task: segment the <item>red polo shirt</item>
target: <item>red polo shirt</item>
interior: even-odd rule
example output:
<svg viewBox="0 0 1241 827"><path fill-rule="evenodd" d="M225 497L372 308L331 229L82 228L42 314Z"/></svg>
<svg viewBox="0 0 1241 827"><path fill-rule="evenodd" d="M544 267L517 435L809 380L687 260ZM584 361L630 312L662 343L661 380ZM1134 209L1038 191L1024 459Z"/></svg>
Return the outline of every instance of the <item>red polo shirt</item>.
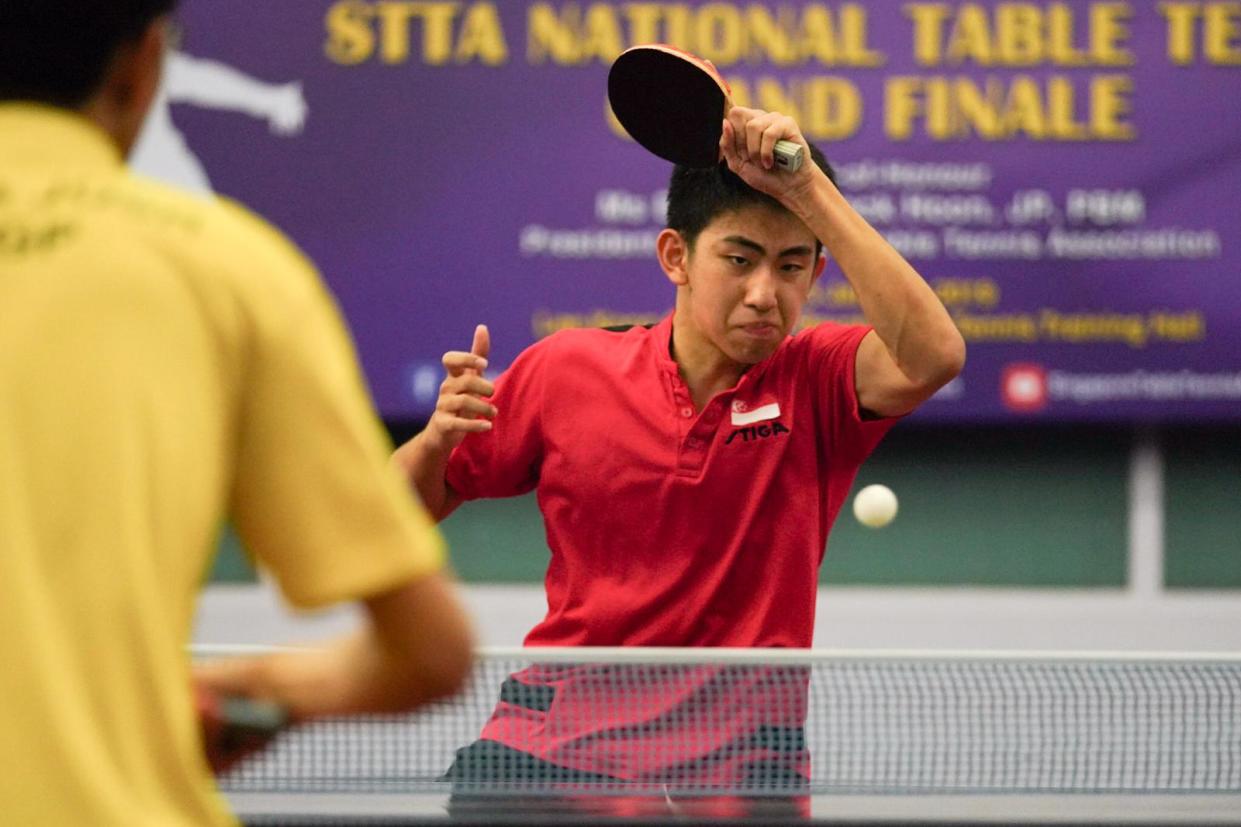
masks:
<svg viewBox="0 0 1241 827"><path fill-rule="evenodd" d="M820 324L788 338L772 356L747 371L733 389L719 393L698 412L669 352L672 316L651 328L635 327L623 332L594 329L563 330L529 347L497 381L493 402L498 410L492 431L467 437L452 454L446 480L464 499L513 496L536 488L552 556L545 580L549 613L526 637L526 645L806 647L811 644L818 570L832 524L860 466L894 421L860 419L854 386L855 353L869 327Z"/></svg>
<svg viewBox="0 0 1241 827"><path fill-rule="evenodd" d="M855 355L869 327L821 324L788 338L772 356L747 371L733 389L719 393L698 412L669 350L672 316L651 328L562 330L525 350L496 382L494 429L467 437L451 456L446 480L465 499L512 496L536 489L552 556L545 580L549 613L526 637L526 645L808 647L812 643L817 576L831 526L861 464L895 420L861 420L854 387ZM759 727L797 727L804 714L804 700L782 699L779 710L756 700L754 679L743 679L725 696L718 692L716 670L695 669L653 694L637 685L621 700L588 679L598 668L535 668L513 677L523 685L553 689L555 700L531 704L502 702L483 735L564 766L626 778L649 775L651 754L634 764L632 745L599 738L606 730L683 715L699 701L744 709L750 740ZM700 757L738 734L730 724L678 746L661 745L656 765ZM778 682L804 689L804 679L795 675ZM701 735L700 722L686 725Z"/></svg>

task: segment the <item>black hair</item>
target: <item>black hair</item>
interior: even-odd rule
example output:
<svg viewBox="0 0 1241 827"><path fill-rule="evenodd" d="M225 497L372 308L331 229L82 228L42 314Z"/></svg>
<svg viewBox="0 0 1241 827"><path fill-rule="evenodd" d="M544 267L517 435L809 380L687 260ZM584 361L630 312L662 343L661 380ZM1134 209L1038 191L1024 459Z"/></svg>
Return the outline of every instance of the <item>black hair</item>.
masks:
<svg viewBox="0 0 1241 827"><path fill-rule="evenodd" d="M667 196L667 227L679 232L691 249L700 233L719 215L753 205L760 205L781 211L787 211L777 200L766 194L753 189L722 163L708 168L693 168L677 165L673 168ZM832 182L836 183L835 172L820 150L811 143L810 157ZM816 238L816 256L821 252L822 244Z"/></svg>
<svg viewBox="0 0 1241 827"><path fill-rule="evenodd" d="M178 0L0 0L0 101L25 101L43 103L64 108L76 108L87 102L100 86L111 61L120 48L138 40L154 20L173 11Z"/></svg>

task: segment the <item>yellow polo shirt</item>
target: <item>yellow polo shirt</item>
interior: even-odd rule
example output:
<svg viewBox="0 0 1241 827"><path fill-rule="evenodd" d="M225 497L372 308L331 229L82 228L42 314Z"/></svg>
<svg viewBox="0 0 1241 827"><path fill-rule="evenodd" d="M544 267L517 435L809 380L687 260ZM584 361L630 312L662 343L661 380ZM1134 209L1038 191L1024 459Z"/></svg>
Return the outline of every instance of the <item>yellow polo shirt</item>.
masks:
<svg viewBox="0 0 1241 827"><path fill-rule="evenodd" d="M43 107L0 103L0 820L22 825L195 825L232 823L205 765L191 704L187 642L200 586L225 515L296 605L313 606L378 592L441 568L442 541L387 463L388 445L370 407L346 333L311 265L278 233L234 203L192 197L129 174L105 134L77 115Z"/></svg>

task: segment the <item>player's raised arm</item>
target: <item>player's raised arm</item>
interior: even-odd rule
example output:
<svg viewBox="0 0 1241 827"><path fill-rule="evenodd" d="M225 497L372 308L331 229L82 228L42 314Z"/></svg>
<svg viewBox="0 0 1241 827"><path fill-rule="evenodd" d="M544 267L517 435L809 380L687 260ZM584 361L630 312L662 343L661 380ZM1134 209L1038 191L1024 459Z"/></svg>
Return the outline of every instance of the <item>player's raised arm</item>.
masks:
<svg viewBox="0 0 1241 827"><path fill-rule="evenodd" d="M859 345L855 383L860 407L874 414L891 417L911 411L959 373L965 361L965 343L943 304L915 269L847 201L826 174L814 164L806 164L794 174L772 169L772 148L777 140L792 140L810 149L792 117L734 106L725 122L720 148L730 168L749 185L776 198L803 221L826 248L856 292L864 317L875 328Z"/></svg>
<svg viewBox="0 0 1241 827"><path fill-rule="evenodd" d="M483 376L490 348L489 332L486 326L481 324L476 327L470 352L452 351L445 353L442 360L446 375L441 387L435 410L425 429L394 452L393 461L416 489L433 518L438 521L448 516L460 503L460 499L446 482L445 475L451 451L469 434L489 431L497 411L487 398L494 393L494 385Z"/></svg>

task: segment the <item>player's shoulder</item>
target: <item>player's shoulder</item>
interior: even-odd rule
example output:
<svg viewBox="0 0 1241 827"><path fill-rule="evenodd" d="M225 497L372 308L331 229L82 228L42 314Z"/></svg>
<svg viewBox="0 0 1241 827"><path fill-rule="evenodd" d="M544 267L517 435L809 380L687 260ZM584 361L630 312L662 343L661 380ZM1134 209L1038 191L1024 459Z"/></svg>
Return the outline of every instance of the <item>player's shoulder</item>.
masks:
<svg viewBox="0 0 1241 827"><path fill-rule="evenodd" d="M868 324L847 323L825 320L805 327L789 338L787 345L794 350L821 349L857 342L871 329Z"/></svg>
<svg viewBox="0 0 1241 827"><path fill-rule="evenodd" d="M509 367L509 372L515 376L542 376L548 382L576 381L587 375L599 377L612 374L622 365L630 363L642 353L649 338L650 326L635 325L591 328L585 327L568 327L556 330L525 348Z"/></svg>
<svg viewBox="0 0 1241 827"><path fill-rule="evenodd" d="M828 363L835 364L853 357L859 344L871 328L867 324L845 323L825 320L806 327L789 337L775 357L780 362L810 368Z"/></svg>
<svg viewBox="0 0 1241 827"><path fill-rule="evenodd" d="M136 213L146 215L154 229L178 230L204 242L217 252L224 253L234 250L241 257L256 253L301 257L294 245L268 221L235 200L217 194L188 192L136 173L129 173L123 179L126 195L137 207ZM166 227L158 227L160 217Z"/></svg>
<svg viewBox="0 0 1241 827"><path fill-rule="evenodd" d="M148 221L149 229L166 242L171 256L191 269L207 271L219 282L239 281L241 286L299 292L316 289L317 276L314 267L293 241L268 221L240 203L224 196L186 192L140 175L129 175L125 183L131 197L145 204L152 216L163 216L163 221Z"/></svg>
<svg viewBox="0 0 1241 827"><path fill-rule="evenodd" d="M540 348L557 357L581 356L597 354L608 356L640 347L649 337L653 324L627 324L602 327L573 327L559 329L535 343L531 348Z"/></svg>

